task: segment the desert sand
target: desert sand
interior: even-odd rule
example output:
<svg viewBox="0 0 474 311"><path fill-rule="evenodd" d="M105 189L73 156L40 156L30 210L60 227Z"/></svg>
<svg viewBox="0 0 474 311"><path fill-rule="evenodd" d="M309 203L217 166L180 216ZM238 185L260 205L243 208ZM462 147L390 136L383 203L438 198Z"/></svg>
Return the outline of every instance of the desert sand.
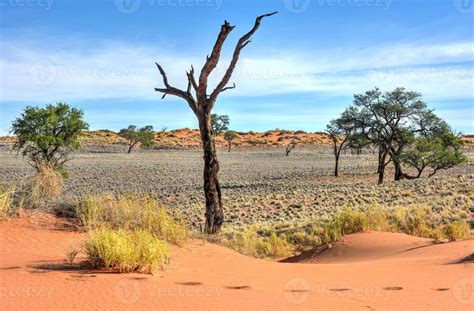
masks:
<svg viewBox="0 0 474 311"><path fill-rule="evenodd" d="M63 221L52 216L39 213L25 218L0 222L0 297L2 310L46 310L98 309L217 310L360 310L469 310L474 304L473 240L449 243L435 243L431 240L394 233L366 232L347 236L327 250L305 254L280 262L265 261L244 256L221 246L199 240L191 240L182 248L174 247L172 259L169 265L151 275L143 274L122 274L104 271L93 271L79 264L85 258L83 253L79 255L73 268L66 263L65 251L68 247L80 245L86 236Z"/></svg>

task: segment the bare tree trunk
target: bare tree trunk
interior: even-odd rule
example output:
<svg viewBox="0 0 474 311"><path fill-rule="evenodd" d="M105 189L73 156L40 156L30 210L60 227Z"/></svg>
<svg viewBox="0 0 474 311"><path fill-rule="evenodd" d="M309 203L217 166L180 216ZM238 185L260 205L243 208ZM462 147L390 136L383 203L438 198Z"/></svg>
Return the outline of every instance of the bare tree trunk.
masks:
<svg viewBox="0 0 474 311"><path fill-rule="evenodd" d="M163 79L164 88L155 88L155 91L163 93L162 100L168 95L176 96L185 100L190 108L194 113L199 121L200 131L204 154L204 169L203 173L204 183L204 191L206 203L206 210L205 214L206 218L205 229L206 233L211 234L219 232L224 220L224 216L222 203L220 186L218 180L219 165L217 160L215 143L212 132L210 115L214 105L220 93L235 88L235 83L231 86L227 86L235 68L239 58L242 49L250 43L253 35L258 29L263 18L276 14L277 12L266 14L257 17L253 28L239 39L234 49L231 61L226 70L221 80L210 94L208 92L208 77L218 64L223 44L235 26L231 26L227 21L224 21L213 48L211 54L207 56L206 61L202 68L198 80L194 75L194 69L192 65L190 72L186 72L188 83L186 90L182 90L175 87L170 84L165 71L157 62L156 65Z"/></svg>
<svg viewBox="0 0 474 311"><path fill-rule="evenodd" d="M400 162L394 156L393 161L393 163L395 168L394 179L396 181L402 180L405 176L402 170L402 168Z"/></svg>
<svg viewBox="0 0 474 311"><path fill-rule="evenodd" d="M204 169L203 173L204 185L204 191L206 203L206 208L205 217L206 215L205 231L210 234L218 233L224 221L224 217L220 186L218 180L219 164L217 160L215 143L212 134L210 117L209 113L199 117L199 123L204 155Z"/></svg>
<svg viewBox="0 0 474 311"><path fill-rule="evenodd" d="M336 177L340 176L338 175L339 159L339 155L336 155L335 158L335 168L334 173L335 177Z"/></svg>
<svg viewBox="0 0 474 311"><path fill-rule="evenodd" d="M128 153L130 154L136 144L136 142L131 143L129 144Z"/></svg>
<svg viewBox="0 0 474 311"><path fill-rule="evenodd" d="M231 141L228 141L228 152L232 151L231 150Z"/></svg>
<svg viewBox="0 0 474 311"><path fill-rule="evenodd" d="M387 154L387 152L382 152L382 154L380 155L378 171L378 175L379 175L378 179L378 183L379 185L383 184L384 178L385 166L386 168L387 163L385 163Z"/></svg>

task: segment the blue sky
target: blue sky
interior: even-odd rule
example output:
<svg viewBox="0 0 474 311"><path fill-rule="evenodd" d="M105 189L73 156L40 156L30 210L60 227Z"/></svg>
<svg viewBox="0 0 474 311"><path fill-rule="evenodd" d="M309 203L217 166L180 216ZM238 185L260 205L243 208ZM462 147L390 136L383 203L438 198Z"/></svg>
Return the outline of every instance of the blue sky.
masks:
<svg viewBox="0 0 474 311"><path fill-rule="evenodd" d="M212 85L223 73L237 39L251 27L257 15L278 10L278 14L265 20L249 45L243 51L233 79L238 88L223 93L215 107L215 113L230 115L232 128L238 130L263 130L279 128L321 131L330 119L337 117L352 100L352 96L377 86L385 91L401 86L422 92L425 101L456 129L468 133L474 133L474 1L470 0L147 0L0 0L0 63L1 77L0 100L0 136L7 133L14 118L28 105L43 105L61 100L83 109L92 129L120 129L130 124L143 125L150 124L157 128L197 127L196 120L184 101L170 97L164 99L152 89L162 84L154 63L159 61L167 72L171 83L185 88L186 80L185 72L193 64L198 71L211 48L224 19L237 26L229 37L222 55L222 62L211 78Z"/></svg>

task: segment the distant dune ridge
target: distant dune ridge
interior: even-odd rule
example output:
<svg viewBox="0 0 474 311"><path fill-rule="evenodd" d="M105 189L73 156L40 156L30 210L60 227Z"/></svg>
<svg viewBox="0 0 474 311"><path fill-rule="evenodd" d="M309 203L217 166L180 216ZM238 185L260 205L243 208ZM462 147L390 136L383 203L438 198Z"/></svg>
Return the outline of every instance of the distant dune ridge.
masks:
<svg viewBox="0 0 474 311"><path fill-rule="evenodd" d="M328 146L331 144L329 136L324 132L307 132L299 130L295 131L278 129L261 132L256 132L252 131L244 132L236 131L237 136L232 142L232 148L273 147L281 147L285 146L296 141L297 147L321 145ZM194 129L185 128L167 131L156 131L156 145L152 148L189 148L191 149L200 148L201 144L199 129ZM81 145L84 147L101 145L108 146L119 146L127 144L126 140L118 135L118 133L109 130L86 131L80 139ZM216 143L218 148L227 148L228 144L225 140L223 134L215 137ZM463 135L463 139L466 144L470 146L474 145L474 135ZM13 143L16 139L10 135L5 137L0 137L0 143Z"/></svg>

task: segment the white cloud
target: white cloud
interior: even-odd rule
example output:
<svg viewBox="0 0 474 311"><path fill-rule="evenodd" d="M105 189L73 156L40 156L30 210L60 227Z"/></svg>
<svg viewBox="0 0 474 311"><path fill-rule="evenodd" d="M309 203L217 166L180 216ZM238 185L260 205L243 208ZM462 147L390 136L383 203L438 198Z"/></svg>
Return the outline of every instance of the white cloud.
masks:
<svg viewBox="0 0 474 311"><path fill-rule="evenodd" d="M472 65L474 59L473 42L456 43L419 46L411 45L396 45L348 50L321 50L310 53L290 51L263 54L259 56L246 56L244 51L233 78L238 88L224 93L224 96L260 96L272 94L307 92L316 92L340 96L362 92L375 86L386 89L402 86L420 91L429 99L463 98L474 99L472 84L474 72ZM97 99L159 99L153 88L161 85L162 81L154 65L158 59L167 72L171 83L184 89L186 83L185 72L193 63L198 75L204 56L198 55L185 56L153 46L131 46L123 44L109 44L88 49L63 49L56 47L49 49L24 42L9 41L3 45L0 61L1 78L0 101L25 101L46 102ZM223 73L228 60L224 57L222 63L211 77L212 86Z"/></svg>

